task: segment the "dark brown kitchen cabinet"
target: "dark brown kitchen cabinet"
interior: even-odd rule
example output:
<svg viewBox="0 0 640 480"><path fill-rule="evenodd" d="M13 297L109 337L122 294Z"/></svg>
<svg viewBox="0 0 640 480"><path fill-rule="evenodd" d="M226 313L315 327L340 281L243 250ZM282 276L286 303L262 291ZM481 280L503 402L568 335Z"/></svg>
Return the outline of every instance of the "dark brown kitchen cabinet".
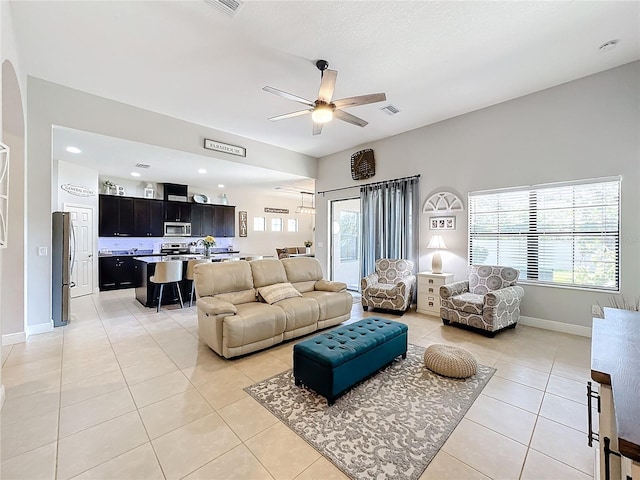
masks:
<svg viewBox="0 0 640 480"><path fill-rule="evenodd" d="M214 214L213 237L235 237L235 206L214 205Z"/></svg>
<svg viewBox="0 0 640 480"><path fill-rule="evenodd" d="M100 195L99 200L99 236L103 237L112 236L134 236L134 199L130 197L124 197L112 195Z"/></svg>
<svg viewBox="0 0 640 480"><path fill-rule="evenodd" d="M184 202L164 202L164 221L169 222L182 222L189 223L191 220L191 204Z"/></svg>
<svg viewBox="0 0 640 480"><path fill-rule="evenodd" d="M205 204L191 204L191 219L192 237L203 237L209 235L216 236L214 225L214 212L216 206Z"/></svg>
<svg viewBox="0 0 640 480"><path fill-rule="evenodd" d="M138 237L163 237L163 201L137 198L136 198L133 200L134 206L134 235Z"/></svg>
<svg viewBox="0 0 640 480"><path fill-rule="evenodd" d="M99 287L100 291L112 290L130 288L134 287L134 261L132 256L116 256L112 257L99 257Z"/></svg>

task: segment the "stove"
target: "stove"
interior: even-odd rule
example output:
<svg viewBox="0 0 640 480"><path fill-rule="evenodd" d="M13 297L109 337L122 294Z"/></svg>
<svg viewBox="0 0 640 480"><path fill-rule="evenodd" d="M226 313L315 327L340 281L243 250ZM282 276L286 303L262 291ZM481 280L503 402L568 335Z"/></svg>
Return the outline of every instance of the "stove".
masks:
<svg viewBox="0 0 640 480"><path fill-rule="evenodd" d="M178 255L185 254L189 253L189 245L186 243L162 243L160 253L163 255L174 255L172 256Z"/></svg>

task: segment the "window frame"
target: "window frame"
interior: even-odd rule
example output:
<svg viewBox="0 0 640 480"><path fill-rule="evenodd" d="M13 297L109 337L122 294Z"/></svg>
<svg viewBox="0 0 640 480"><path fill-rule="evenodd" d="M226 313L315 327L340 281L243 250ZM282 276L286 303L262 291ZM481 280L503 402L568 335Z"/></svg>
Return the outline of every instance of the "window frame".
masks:
<svg viewBox="0 0 640 480"><path fill-rule="evenodd" d="M620 292L622 180L621 176L606 177L472 192L468 193L468 258L470 264L483 264L482 260L474 262L474 255L483 255L482 249L486 250L486 243L495 242L497 263L500 263L500 256L510 254L524 265L512 265L523 270L518 283L613 293ZM599 187L604 195L608 184L616 184L615 200L597 204L584 200L585 192L579 186L592 186L596 192ZM596 247L590 247L596 251L600 243L611 248L603 250L612 260L593 258L593 254L586 259L579 257L580 252L588 252L588 239L594 239ZM506 217L517 218L519 212L527 221L515 221L510 226L507 222L495 221L495 227L482 223L482 216ZM570 269L554 268L558 249L571 248L571 257L561 258ZM589 282L590 278L597 282L597 272L583 270L581 282L577 278L585 266L605 268L605 280L598 283ZM589 221L584 212L598 213L599 207L602 211L594 229L589 231ZM570 205L560 197L549 202L549 194L554 188L557 193L570 192ZM549 230L556 219L553 209L563 211L566 217L558 217L560 227ZM486 202L495 201L495 210L483 209L482 200ZM570 230L567 230L567 223L561 223L564 218L571 218ZM557 279L554 275L560 276L570 274L570 280ZM519 199L526 207L513 207ZM542 272L551 273L552 279L545 278ZM606 268L613 268L613 272L607 272ZM610 216L608 209L616 215ZM500 253L500 242L504 248ZM477 246L474 252L474 240ZM506 202L513 198L513 203Z"/></svg>

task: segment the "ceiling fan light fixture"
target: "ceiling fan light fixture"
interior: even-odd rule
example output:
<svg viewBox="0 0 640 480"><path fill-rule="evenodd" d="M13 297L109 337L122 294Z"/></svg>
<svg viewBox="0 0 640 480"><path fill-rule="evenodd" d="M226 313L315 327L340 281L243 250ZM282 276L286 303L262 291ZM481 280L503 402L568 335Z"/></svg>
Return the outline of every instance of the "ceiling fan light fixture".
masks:
<svg viewBox="0 0 640 480"><path fill-rule="evenodd" d="M312 118L314 122L319 123L326 123L332 120L333 116L333 112L332 108L327 105L319 105L313 110L312 114Z"/></svg>

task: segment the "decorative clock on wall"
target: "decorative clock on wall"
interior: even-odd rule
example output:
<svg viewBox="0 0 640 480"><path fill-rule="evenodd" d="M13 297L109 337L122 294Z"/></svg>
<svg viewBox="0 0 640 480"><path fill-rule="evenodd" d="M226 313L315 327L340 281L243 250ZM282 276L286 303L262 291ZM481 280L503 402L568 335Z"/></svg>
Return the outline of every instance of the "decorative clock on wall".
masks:
<svg viewBox="0 0 640 480"><path fill-rule="evenodd" d="M375 175L375 164L374 153L372 149L366 149L354 153L351 157L351 172L353 180L361 180L370 178Z"/></svg>

